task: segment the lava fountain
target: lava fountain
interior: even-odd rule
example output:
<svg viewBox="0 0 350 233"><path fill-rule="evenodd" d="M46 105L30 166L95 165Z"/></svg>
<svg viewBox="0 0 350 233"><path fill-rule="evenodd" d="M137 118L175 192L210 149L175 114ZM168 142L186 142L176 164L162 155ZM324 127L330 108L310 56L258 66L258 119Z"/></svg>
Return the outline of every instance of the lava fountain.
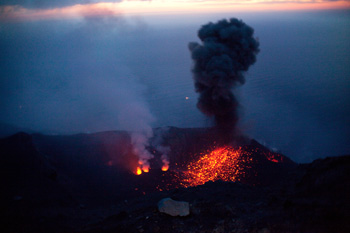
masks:
<svg viewBox="0 0 350 233"><path fill-rule="evenodd" d="M235 149L231 147L223 147L221 148L217 148L201 157L196 161L190 162L187 166L187 170L184 171L184 177L180 184L185 187L201 185L209 181L215 181L219 180L228 181L237 181L244 174L245 170L249 167L249 162L253 159L251 158L246 161L242 158L242 148Z"/></svg>
<svg viewBox="0 0 350 233"><path fill-rule="evenodd" d="M214 182L219 180L224 181L236 182L237 181L245 182L249 180L248 183L255 184L254 180L259 180L254 178L267 172L266 169L273 166L277 163L281 164L292 162L279 153L272 152L265 148L261 148L250 145L236 147L228 146L224 146L210 150L202 154L196 159L188 163L185 168L177 172L176 179L173 183L178 183L177 187L191 187L205 184L207 182L212 181Z"/></svg>
<svg viewBox="0 0 350 233"><path fill-rule="evenodd" d="M183 160L183 156L180 156L178 160L174 154L170 154L173 161L170 167L168 163L155 167L150 171L148 175L142 178L143 182L146 180L150 183L143 183L143 185L149 185L160 191L181 188L193 187L203 185L208 182L222 181L227 182L238 182L251 185L268 185L283 182L285 174L288 174L289 169L297 165L288 158L281 154L270 150L253 139L237 146L218 144L214 142L213 146L201 152L186 154L187 160ZM139 175L143 174L143 169L139 166L135 174ZM155 156L153 163L161 161L161 157Z"/></svg>

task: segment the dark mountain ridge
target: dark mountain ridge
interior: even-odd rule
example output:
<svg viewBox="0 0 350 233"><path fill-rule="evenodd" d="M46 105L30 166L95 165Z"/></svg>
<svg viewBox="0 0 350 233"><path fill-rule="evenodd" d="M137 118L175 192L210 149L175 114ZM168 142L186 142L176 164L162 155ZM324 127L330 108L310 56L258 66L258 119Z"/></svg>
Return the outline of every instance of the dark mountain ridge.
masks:
<svg viewBox="0 0 350 233"><path fill-rule="evenodd" d="M350 174L350 155L317 160L310 164L296 164L283 155L284 163L273 163L262 156L268 149L254 140L241 137L236 143L256 150L254 157L257 162L252 168L257 175L245 177L241 182L210 182L202 186L186 188L166 185L174 181L174 173L189 161L198 157L200 153L220 144L216 140L211 129L182 129L169 127L163 135L163 145L169 147L170 170L164 173L160 169L161 164L160 155L152 143L148 149L154 153L150 172L137 177L131 170L137 163L137 156L132 153L129 132L114 131L91 134L81 134L66 136L54 136L20 133L0 140L1 155L0 159L1 177L1 216L6 222L2 228L2 232L179 232L332 232L346 232L350 229L346 213L349 211ZM163 196L191 202L191 215L183 218L166 216L156 211L156 204ZM177 187L168 191L159 191L159 187Z"/></svg>

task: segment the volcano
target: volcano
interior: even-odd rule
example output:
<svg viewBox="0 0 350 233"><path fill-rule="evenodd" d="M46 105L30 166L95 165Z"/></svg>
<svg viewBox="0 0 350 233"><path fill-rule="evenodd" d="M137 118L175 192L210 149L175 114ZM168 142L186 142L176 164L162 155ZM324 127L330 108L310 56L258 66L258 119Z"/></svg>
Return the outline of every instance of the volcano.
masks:
<svg viewBox="0 0 350 233"><path fill-rule="evenodd" d="M347 232L349 226L343 214L349 210L349 202L346 193L349 193L349 156L337 157L301 165L297 164L282 154L272 151L255 140L244 137L238 137L229 145L217 140L216 130L211 128L183 129L171 127L164 130L162 146L169 148L168 159L168 169L163 169L162 153L158 150L156 144L151 142L147 150L155 156L150 162L150 172L135 175L138 164L138 158L133 152L128 132L118 131L60 136L20 133L0 140L1 158L1 216L7 223L1 227L2 232L171 232L177 232L181 229L185 232L235 232L226 230L231 227L250 232L260 232L266 228L271 232L331 232L333 228L340 232ZM191 202L191 213L190 217L173 219L155 211L156 204L161 198L170 196L175 199ZM304 221L309 216L313 216L313 222ZM176 223L181 228L172 229L170 226ZM165 129L157 128L155 132Z"/></svg>

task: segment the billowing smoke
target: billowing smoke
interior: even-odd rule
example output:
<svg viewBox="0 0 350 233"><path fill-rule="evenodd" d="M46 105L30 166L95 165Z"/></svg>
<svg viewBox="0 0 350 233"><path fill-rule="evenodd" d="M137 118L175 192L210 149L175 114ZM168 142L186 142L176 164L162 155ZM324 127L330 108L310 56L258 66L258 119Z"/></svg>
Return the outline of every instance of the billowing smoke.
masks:
<svg viewBox="0 0 350 233"><path fill-rule="evenodd" d="M228 20L221 20L216 23L209 23L201 27L198 32L198 36L202 42L202 44L194 42L189 43L189 47L194 64L192 71L195 85L195 91L200 93L197 106L202 112L208 116L213 116L216 122L216 126L220 133L226 140L230 140L235 132L238 119L238 110L239 104L233 92L234 88L245 83L244 73L256 60L256 56L259 51L259 43L253 36L254 30L242 21L234 18Z"/></svg>

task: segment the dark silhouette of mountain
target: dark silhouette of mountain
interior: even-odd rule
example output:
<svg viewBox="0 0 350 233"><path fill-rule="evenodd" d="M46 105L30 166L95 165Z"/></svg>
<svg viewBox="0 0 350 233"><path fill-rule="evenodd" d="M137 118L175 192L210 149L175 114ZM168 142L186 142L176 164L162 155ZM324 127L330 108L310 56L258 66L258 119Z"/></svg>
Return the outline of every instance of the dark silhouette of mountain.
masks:
<svg viewBox="0 0 350 233"><path fill-rule="evenodd" d="M30 129L22 127L17 126L10 124L2 122L0 122L0 138L8 137L19 132L20 132L34 133L34 131Z"/></svg>
<svg viewBox="0 0 350 233"><path fill-rule="evenodd" d="M184 129L170 127L163 136L163 145L169 147L170 170L166 172L161 172L161 155L152 143L148 149L156 156L151 162L151 171L140 176L135 175L132 170L137 164L138 157L133 153L129 133L124 131L118 131L60 136L19 133L0 140L1 200L1 218L6 222L0 227L2 232L349 232L350 228L348 222L350 183L350 155L317 160L310 164L297 164L281 154L279 158L282 162L273 162L266 157L266 153L273 154L270 150L256 141L242 137L236 139L236 144L253 151L249 171L239 182L210 182L200 186L185 188L178 185L177 174L188 162L199 158L201 153L222 145L216 140L215 133L210 128ZM190 202L190 215L186 217L171 217L157 211L157 202L164 197Z"/></svg>

